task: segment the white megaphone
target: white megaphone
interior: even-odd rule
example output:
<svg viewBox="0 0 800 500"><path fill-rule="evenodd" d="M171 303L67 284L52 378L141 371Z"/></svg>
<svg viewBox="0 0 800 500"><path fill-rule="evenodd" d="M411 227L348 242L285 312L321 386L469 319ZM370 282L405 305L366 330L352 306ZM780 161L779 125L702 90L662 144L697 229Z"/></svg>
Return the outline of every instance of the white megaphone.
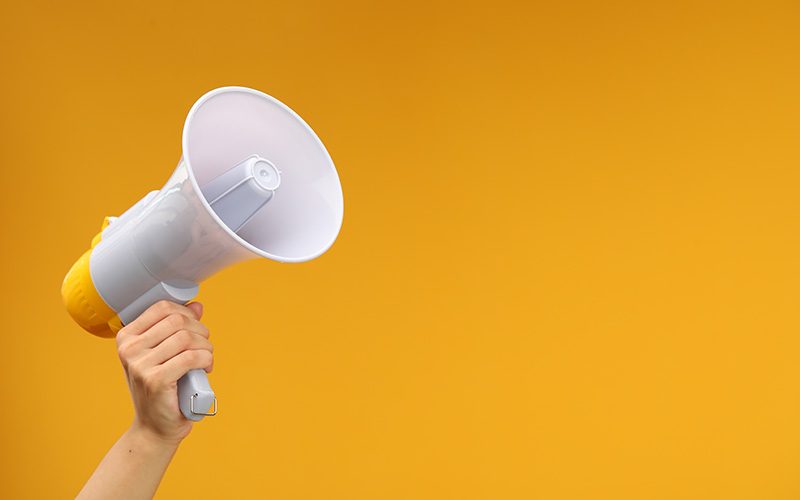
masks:
<svg viewBox="0 0 800 500"><path fill-rule="evenodd" d="M182 139L183 154L177 168L161 190L151 192L117 218L107 218L89 250L72 266L62 284L62 297L72 318L86 330L101 337L114 337L118 330L160 299L184 304L196 296L200 282L228 265L248 259L264 257L283 262L303 262L323 254L335 241L343 220L343 198L338 175L329 154L315 133L297 114L277 100L261 92L243 87L225 87L208 92L193 105L185 122ZM192 370L178 381L179 406L185 418L196 421L216 413L217 402L204 370Z"/></svg>

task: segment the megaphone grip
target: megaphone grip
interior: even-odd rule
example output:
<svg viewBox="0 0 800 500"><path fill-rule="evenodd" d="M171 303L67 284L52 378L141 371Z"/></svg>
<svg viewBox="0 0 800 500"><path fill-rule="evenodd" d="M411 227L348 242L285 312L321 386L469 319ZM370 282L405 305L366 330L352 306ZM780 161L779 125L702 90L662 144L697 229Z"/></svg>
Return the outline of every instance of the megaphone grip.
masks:
<svg viewBox="0 0 800 500"><path fill-rule="evenodd" d="M178 399L180 409L185 418L194 421L200 421L205 416L212 416L216 414L217 408L217 402L205 371L201 369L192 369L178 380ZM194 284L181 284L181 286L160 282L135 300L128 306L118 313L120 319L123 325L132 321L148 308L159 301L166 300L181 304L186 304L198 294L198 286Z"/></svg>

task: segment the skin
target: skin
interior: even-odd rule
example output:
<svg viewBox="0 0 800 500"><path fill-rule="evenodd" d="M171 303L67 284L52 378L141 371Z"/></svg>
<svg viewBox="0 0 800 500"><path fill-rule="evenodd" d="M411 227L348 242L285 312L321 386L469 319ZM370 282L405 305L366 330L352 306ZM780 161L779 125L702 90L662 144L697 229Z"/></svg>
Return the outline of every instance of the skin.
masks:
<svg viewBox="0 0 800 500"><path fill-rule="evenodd" d="M182 440L190 433L193 423L182 416L179 408L177 394L177 380L191 369L204 369L209 373L213 367L213 347L209 340L209 331L200 321L203 310L202 304L195 302L185 306L163 301L152 306L135 320L120 330L116 338L119 356L125 372L135 411L135 417L130 427L110 449L78 495L77 499L149 499L153 497L164 473Z"/></svg>

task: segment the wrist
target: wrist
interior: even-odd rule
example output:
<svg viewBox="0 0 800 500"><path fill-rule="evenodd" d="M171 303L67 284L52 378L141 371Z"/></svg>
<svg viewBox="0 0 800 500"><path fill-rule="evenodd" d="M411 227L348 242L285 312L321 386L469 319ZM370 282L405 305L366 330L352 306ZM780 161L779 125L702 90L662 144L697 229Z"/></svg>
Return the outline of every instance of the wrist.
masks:
<svg viewBox="0 0 800 500"><path fill-rule="evenodd" d="M174 439L165 437L135 420L126 433L133 441L146 450L157 452L159 451L164 452L174 453L183 439Z"/></svg>

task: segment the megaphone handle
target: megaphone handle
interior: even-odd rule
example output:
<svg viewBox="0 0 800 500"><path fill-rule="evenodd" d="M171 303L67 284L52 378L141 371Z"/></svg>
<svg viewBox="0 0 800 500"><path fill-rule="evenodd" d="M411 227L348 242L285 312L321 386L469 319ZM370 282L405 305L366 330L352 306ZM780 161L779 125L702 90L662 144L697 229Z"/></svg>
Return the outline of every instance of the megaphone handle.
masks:
<svg viewBox="0 0 800 500"><path fill-rule="evenodd" d="M200 421L205 416L214 416L217 412L217 401L213 391L210 386L206 372L201 369L195 369L188 372L178 380L178 397L180 409L185 418L194 421ZM190 283L183 283L177 285L160 282L118 313L121 323L125 325L132 321L152 305L162 300L167 300L181 304L186 304L196 296L199 290L198 284Z"/></svg>

